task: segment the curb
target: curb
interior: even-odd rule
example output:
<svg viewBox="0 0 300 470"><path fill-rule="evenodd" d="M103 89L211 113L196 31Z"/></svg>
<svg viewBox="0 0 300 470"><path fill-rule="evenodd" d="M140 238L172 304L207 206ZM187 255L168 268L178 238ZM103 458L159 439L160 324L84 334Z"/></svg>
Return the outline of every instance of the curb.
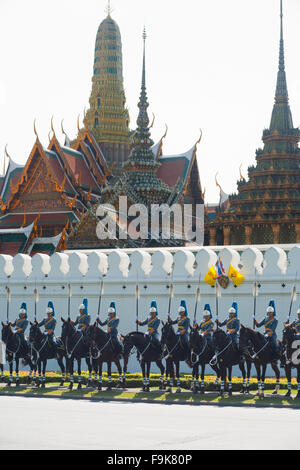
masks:
<svg viewBox="0 0 300 470"><path fill-rule="evenodd" d="M43 395L37 395L33 393L25 393L19 392L15 393L11 392L0 392L0 396L32 398L46 398L68 400L80 400L96 402L116 402L139 403L159 404L168 405L180 405L203 406L226 407L262 408L295 409L300 409L300 404L294 404L258 403L244 403L234 402L226 403L226 397L223 402L213 403L204 401L190 402L184 400L172 401L168 401L159 399L116 397L89 397L79 396Z"/></svg>

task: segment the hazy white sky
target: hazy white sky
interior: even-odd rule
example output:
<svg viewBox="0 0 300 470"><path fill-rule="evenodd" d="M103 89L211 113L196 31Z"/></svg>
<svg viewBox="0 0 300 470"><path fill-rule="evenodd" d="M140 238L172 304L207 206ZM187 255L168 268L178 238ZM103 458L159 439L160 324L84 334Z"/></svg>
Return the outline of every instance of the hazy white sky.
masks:
<svg viewBox="0 0 300 470"><path fill-rule="evenodd" d="M165 154L181 153L192 147L199 135L199 128L203 128L203 139L198 149L198 157L202 184L206 189L207 202L218 201L218 192L214 182L214 174L219 171L219 180L224 190L229 193L235 191L239 165L243 164L242 173L246 175L248 166L255 162L255 151L261 144L262 130L269 125L274 98L279 48L279 0L124 0L112 0L113 17L118 23L122 34L124 79L132 129L135 125L141 77L142 53L142 30L145 23L148 32L147 47L147 86L151 112L155 112L156 120L152 135L154 142L164 133L165 122L170 128L164 147ZM37 127L42 143L47 147L50 119L53 114L57 136L63 141L60 130L60 121L64 118L65 129L71 137L75 137L77 116L87 107L91 86L95 38L99 24L105 16L106 0L0 0L0 153L7 142L9 151L14 160L21 163L26 161L34 143L33 120L37 117ZM300 17L300 0L284 0L284 24L286 64L290 100L295 126L300 125L300 71L299 67Z"/></svg>

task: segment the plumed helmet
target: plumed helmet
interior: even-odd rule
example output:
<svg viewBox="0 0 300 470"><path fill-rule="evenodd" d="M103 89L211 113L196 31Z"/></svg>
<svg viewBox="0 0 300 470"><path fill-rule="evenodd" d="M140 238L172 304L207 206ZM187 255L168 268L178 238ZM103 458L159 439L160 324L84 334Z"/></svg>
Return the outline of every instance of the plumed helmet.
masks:
<svg viewBox="0 0 300 470"><path fill-rule="evenodd" d="M238 315L238 304L235 300L232 304L232 308L234 309L236 314L235 316L237 317Z"/></svg>
<svg viewBox="0 0 300 470"><path fill-rule="evenodd" d="M187 308L186 303L187 302L183 299L182 299L180 304L179 311L180 312L185 311L186 316L188 316Z"/></svg>
<svg viewBox="0 0 300 470"><path fill-rule="evenodd" d="M274 302L274 300L270 300L269 305L267 309L267 313L274 313L274 316L276 316L275 300Z"/></svg>
<svg viewBox="0 0 300 470"><path fill-rule="evenodd" d="M109 308L108 309L108 313L116 313L116 308L115 303L113 300L110 304Z"/></svg>
<svg viewBox="0 0 300 470"><path fill-rule="evenodd" d="M150 309L150 313L154 313L155 312L157 316L158 313L157 304L156 300L152 300L151 302Z"/></svg>
<svg viewBox="0 0 300 470"><path fill-rule="evenodd" d="M53 302L51 301L49 301L48 304L46 311L46 313L52 313L53 316L55 316L55 312Z"/></svg>
<svg viewBox="0 0 300 470"><path fill-rule="evenodd" d="M21 304L19 313L25 313L25 317L27 320L27 304L25 302L21 302L23 303Z"/></svg>
<svg viewBox="0 0 300 470"><path fill-rule="evenodd" d="M210 304L205 304L204 309L204 316L208 316L209 314L210 318L212 318L212 314Z"/></svg>
<svg viewBox="0 0 300 470"><path fill-rule="evenodd" d="M79 310L84 310L84 313L87 314L88 314L88 299L85 298L85 300L84 298L82 304L79 305Z"/></svg>

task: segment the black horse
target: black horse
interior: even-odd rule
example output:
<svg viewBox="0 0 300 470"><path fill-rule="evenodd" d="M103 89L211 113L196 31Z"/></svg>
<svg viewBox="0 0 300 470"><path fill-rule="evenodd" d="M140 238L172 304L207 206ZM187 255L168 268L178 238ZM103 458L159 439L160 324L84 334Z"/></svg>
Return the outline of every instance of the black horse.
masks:
<svg viewBox="0 0 300 470"><path fill-rule="evenodd" d="M30 354L30 350L27 343L22 341L19 334L13 332L10 322L6 324L2 322L2 340L6 346L6 358L9 365L9 369L10 373L8 381L8 386L11 386L13 379L13 361L15 361L16 381L16 386L20 386L19 371L19 363L20 359L24 359L24 365L30 364L30 371L28 379L28 383L30 383L32 374L34 370L34 366L31 359Z"/></svg>
<svg viewBox="0 0 300 470"><path fill-rule="evenodd" d="M265 338L263 334L248 327L241 325L239 345L244 355L254 363L257 372L258 388L257 396L264 397L265 376L267 365L270 364L276 376L276 386L273 395L277 394L280 387L280 371L277 365L278 358L276 353L274 353L269 340Z"/></svg>
<svg viewBox="0 0 300 470"><path fill-rule="evenodd" d="M67 369L70 373L70 384L68 388L72 391L74 384L74 360L76 360L78 365L78 389L82 389L81 364L81 359L85 357L89 373L88 387L90 384L90 380L92 372L92 365L90 355L90 349L89 330L93 327L87 326L84 337L81 332L77 331L71 319L66 320L61 318L63 324L62 329L61 339L64 345L67 363Z"/></svg>
<svg viewBox="0 0 300 470"><path fill-rule="evenodd" d="M300 363L298 364L294 363L293 359L293 355L295 352L295 347L293 347L295 341L299 340L297 337L297 332L295 328L291 326L286 326L283 331L282 344L282 350L283 354L282 355L281 360L285 369L285 372L288 384L288 391L286 397L291 397L291 381L292 369L296 367L297 373L297 393L296 398L300 398Z"/></svg>
<svg viewBox="0 0 300 470"><path fill-rule="evenodd" d="M175 375L174 366L175 364L177 387L177 393L181 393L180 370L180 362L185 361L191 368L190 361L190 350L187 351L182 344L180 335L176 334L173 327L170 323L166 323L162 322L163 325L162 330L161 342L164 347L163 355L166 361L166 375L170 377L170 386L167 391L172 393L172 387L175 380Z"/></svg>
<svg viewBox="0 0 300 470"><path fill-rule="evenodd" d="M120 361L122 357L122 353L121 350L117 350L109 334L105 332L95 323L88 331L87 335L91 344L90 349L90 353L96 373L99 372L98 389L101 392L103 383L102 377L103 363L107 363L108 383L107 391L112 389L112 384L111 369L112 363L115 363L119 374L119 381L116 388L124 388L125 386L122 374L122 369Z"/></svg>
<svg viewBox="0 0 300 470"><path fill-rule="evenodd" d="M38 377L35 384L39 387L40 384L43 389L45 387L46 377L46 373L47 361L51 359L57 359L60 368L62 373L62 378L60 383L60 387L64 385L65 377L65 372L66 370L63 359L67 356L66 355L63 344L59 345L55 343L50 344L48 336L43 335L37 322L32 323L30 322L31 328L30 326L29 338L31 345L31 347L35 353L37 362L38 373ZM43 363L43 371L41 370ZM43 375L41 377L41 371Z"/></svg>
<svg viewBox="0 0 300 470"><path fill-rule="evenodd" d="M211 360L215 352L212 346L210 346L205 336L201 336L196 328L192 328L190 334L191 361L193 368L192 377L192 386L191 388L195 394L200 390L200 393L203 394L204 390L205 367ZM218 378L220 377L220 373L218 365L211 365L212 369L216 372ZM201 366L201 385L199 389L199 366Z"/></svg>
<svg viewBox="0 0 300 470"><path fill-rule="evenodd" d="M137 349L137 355L141 366L143 378L143 384L142 391L150 392L150 375L151 363L155 362L159 369L161 374L160 378L160 382L159 389L164 391L164 376L165 368L162 363L162 353L160 347L153 344L150 340L144 333L135 331L127 334L124 338L124 381L126 376L127 371L127 367L130 355L133 348Z"/></svg>
<svg viewBox="0 0 300 470"><path fill-rule="evenodd" d="M240 352L236 350L231 338L222 330L219 328L213 332L213 345L215 352L215 354L211 360L209 365L214 366L218 365L221 378L221 382L219 395L222 396L224 395L226 379L228 374L228 392L229 396L232 396L232 367L237 364L242 372L243 382L241 393L249 392L249 385L251 370L251 363L250 359L246 359L247 369L247 386L246 383L246 378L245 361L241 356Z"/></svg>

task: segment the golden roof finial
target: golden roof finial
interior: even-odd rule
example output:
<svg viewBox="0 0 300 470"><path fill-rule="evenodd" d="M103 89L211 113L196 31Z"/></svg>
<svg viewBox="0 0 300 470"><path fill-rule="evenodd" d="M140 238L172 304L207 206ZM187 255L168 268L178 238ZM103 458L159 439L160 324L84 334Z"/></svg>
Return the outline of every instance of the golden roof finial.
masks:
<svg viewBox="0 0 300 470"><path fill-rule="evenodd" d="M245 179L242 174L241 169L242 167L242 163L239 168L240 180L244 180Z"/></svg>
<svg viewBox="0 0 300 470"><path fill-rule="evenodd" d="M50 144L51 141L51 129L48 134L48 138Z"/></svg>
<svg viewBox="0 0 300 470"><path fill-rule="evenodd" d="M80 124L79 123L80 115L79 113L77 120L77 126L79 137L81 135Z"/></svg>
<svg viewBox="0 0 300 470"><path fill-rule="evenodd" d="M61 129L63 134L66 135L63 125L64 119L62 119L61 124Z"/></svg>
<svg viewBox="0 0 300 470"><path fill-rule="evenodd" d="M55 136L55 132L53 124L53 115L51 118L51 129L53 133L54 137Z"/></svg>
<svg viewBox="0 0 300 470"><path fill-rule="evenodd" d="M36 117L34 120L34 132L38 140L39 140L38 134L36 128Z"/></svg>
<svg viewBox="0 0 300 470"><path fill-rule="evenodd" d="M202 134L202 129L200 129L200 136L195 145L201 144L199 143L201 142L203 133Z"/></svg>
<svg viewBox="0 0 300 470"><path fill-rule="evenodd" d="M165 124L166 130L165 129L165 133L162 138L163 139L165 139L166 135L167 137L168 130L168 126L169 125Z"/></svg>
<svg viewBox="0 0 300 470"><path fill-rule="evenodd" d="M5 175L5 157L8 157L6 158L11 159L10 155L8 154L7 147L8 144L6 144L5 147L4 157L3 168L3 175Z"/></svg>
<svg viewBox="0 0 300 470"><path fill-rule="evenodd" d="M153 127L155 120L155 114L153 113L152 112L153 116L152 123L151 124L149 128L149 129L153 128Z"/></svg>

